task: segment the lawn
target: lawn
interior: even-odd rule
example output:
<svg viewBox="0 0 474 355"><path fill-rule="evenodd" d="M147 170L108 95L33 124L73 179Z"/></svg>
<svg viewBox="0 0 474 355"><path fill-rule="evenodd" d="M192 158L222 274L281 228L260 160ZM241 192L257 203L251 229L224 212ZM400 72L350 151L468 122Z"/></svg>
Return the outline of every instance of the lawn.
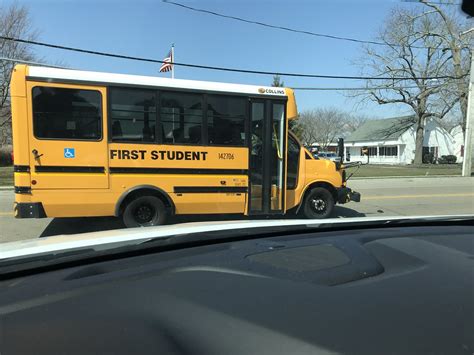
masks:
<svg viewBox="0 0 474 355"><path fill-rule="evenodd" d="M373 177L396 176L419 176L442 175L461 175L462 166L461 164L449 165L439 165L426 164L419 166L405 166L383 165L362 165L358 171L357 168L351 168L347 170L348 174L354 172L353 177Z"/></svg>
<svg viewBox="0 0 474 355"><path fill-rule="evenodd" d="M0 166L0 186L13 186L13 166L8 166L6 167Z"/></svg>

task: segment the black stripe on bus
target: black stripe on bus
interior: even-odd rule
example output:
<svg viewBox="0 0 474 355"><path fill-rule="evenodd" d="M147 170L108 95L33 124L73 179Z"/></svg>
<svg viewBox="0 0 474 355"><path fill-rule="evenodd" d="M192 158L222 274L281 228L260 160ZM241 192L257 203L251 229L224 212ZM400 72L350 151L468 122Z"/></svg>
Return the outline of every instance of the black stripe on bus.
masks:
<svg viewBox="0 0 474 355"><path fill-rule="evenodd" d="M129 167L110 167L108 171L112 174L173 174L208 175L247 175L247 169L203 169L181 168L161 168Z"/></svg>
<svg viewBox="0 0 474 355"><path fill-rule="evenodd" d="M35 172L40 173L48 173L52 172L59 173L104 173L106 168L102 167L80 166L35 166Z"/></svg>
<svg viewBox="0 0 474 355"><path fill-rule="evenodd" d="M174 186L174 193L246 193L248 189L246 187L242 187L236 186L238 187L218 186Z"/></svg>
<svg viewBox="0 0 474 355"><path fill-rule="evenodd" d="M29 186L14 186L14 193L17 194L30 194L31 192L31 187Z"/></svg>
<svg viewBox="0 0 474 355"><path fill-rule="evenodd" d="M28 172L30 171L30 167L27 165L14 165L14 172Z"/></svg>

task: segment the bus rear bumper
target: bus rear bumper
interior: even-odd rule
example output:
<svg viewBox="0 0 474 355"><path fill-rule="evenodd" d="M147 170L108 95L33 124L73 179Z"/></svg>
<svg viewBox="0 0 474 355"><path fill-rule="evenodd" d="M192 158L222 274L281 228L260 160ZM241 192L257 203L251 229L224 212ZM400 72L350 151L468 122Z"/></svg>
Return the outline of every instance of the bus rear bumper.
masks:
<svg viewBox="0 0 474 355"><path fill-rule="evenodd" d="M346 187L342 187L338 189L337 190L337 197L338 197L337 201L339 204L343 204L352 201L356 202L360 202L361 200L361 194L357 192L351 190L350 188Z"/></svg>
<svg viewBox="0 0 474 355"><path fill-rule="evenodd" d="M15 203L14 206L14 214L15 218L23 219L24 218L45 218L47 217L41 202L26 203L20 202L22 203Z"/></svg>

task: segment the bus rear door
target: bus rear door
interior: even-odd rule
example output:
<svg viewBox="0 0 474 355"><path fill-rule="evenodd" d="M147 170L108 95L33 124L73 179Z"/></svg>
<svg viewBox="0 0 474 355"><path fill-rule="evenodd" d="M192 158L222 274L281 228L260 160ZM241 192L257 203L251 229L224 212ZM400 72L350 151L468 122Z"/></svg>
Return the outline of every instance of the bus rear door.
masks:
<svg viewBox="0 0 474 355"><path fill-rule="evenodd" d="M28 82L29 108L30 123L29 132L29 140L31 183L32 189L88 189L108 188L108 160L106 132L106 89L101 87L74 85L54 84L39 82Z"/></svg>

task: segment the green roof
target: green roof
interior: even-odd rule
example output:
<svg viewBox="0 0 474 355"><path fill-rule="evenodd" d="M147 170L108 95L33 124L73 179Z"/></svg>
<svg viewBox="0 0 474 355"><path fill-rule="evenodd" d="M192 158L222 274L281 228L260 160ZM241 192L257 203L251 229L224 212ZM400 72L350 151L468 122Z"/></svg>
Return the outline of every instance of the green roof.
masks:
<svg viewBox="0 0 474 355"><path fill-rule="evenodd" d="M368 141L391 140L396 140L414 124L414 116L405 116L403 117L399 117L383 119L374 119L366 121L365 123L353 132L350 136L346 138L346 141Z"/></svg>

